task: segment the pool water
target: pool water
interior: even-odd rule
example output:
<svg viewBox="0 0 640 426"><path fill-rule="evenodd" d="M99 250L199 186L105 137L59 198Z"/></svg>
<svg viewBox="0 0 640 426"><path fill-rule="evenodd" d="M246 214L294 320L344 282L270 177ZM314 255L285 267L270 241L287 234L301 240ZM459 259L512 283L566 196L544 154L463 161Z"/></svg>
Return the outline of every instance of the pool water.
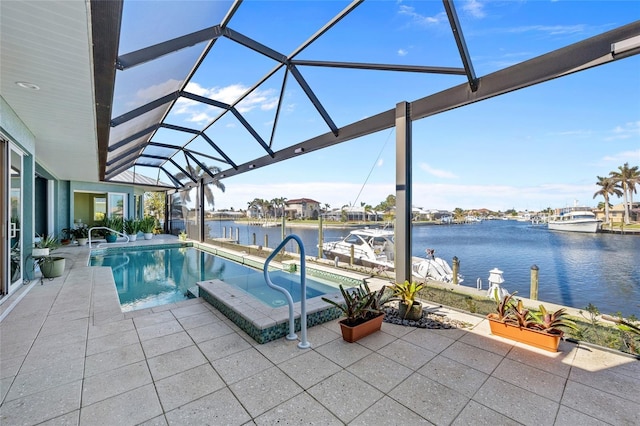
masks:
<svg viewBox="0 0 640 426"><path fill-rule="evenodd" d="M163 305L187 299L187 291L199 281L218 279L249 293L267 305L277 307L286 305L286 300L283 294L268 287L264 279L263 272L217 256L192 248L181 248L148 249L91 255L89 266L110 266L112 270L122 310L129 311ZM271 271L270 278L273 283L284 288L290 292L295 303L300 301L300 276L282 271ZM307 299L337 291L337 286L307 277Z"/></svg>

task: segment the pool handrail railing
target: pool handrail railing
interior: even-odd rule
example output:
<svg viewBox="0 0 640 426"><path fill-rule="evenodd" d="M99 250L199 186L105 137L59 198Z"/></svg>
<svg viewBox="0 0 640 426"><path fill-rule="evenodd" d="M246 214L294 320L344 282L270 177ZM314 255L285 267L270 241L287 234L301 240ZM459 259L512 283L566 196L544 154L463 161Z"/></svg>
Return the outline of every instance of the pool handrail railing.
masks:
<svg viewBox="0 0 640 426"><path fill-rule="evenodd" d="M307 338L307 326L306 303L306 277L305 254L304 246L301 239L296 234L292 234L285 237L282 242L278 245L268 257L264 263L263 272L265 280L268 286L273 289L283 293L287 300L289 307L289 333L286 337L287 340L296 340L297 336L295 332L294 303L291 294L285 289L272 283L269 276L268 267L271 261L286 244L289 240L293 239L297 242L300 249L300 268L301 290L300 311L301 339L297 346L303 350L312 347Z"/></svg>
<svg viewBox="0 0 640 426"><path fill-rule="evenodd" d="M111 244L109 245L118 244L125 244L129 242L129 237L128 235L110 228L102 226L98 226L94 227L91 227L89 230L88 239L89 249L93 248L92 247L92 231L100 229L107 230L114 233L118 235L126 238L126 242L101 243L97 244L97 248L100 248L102 244Z"/></svg>

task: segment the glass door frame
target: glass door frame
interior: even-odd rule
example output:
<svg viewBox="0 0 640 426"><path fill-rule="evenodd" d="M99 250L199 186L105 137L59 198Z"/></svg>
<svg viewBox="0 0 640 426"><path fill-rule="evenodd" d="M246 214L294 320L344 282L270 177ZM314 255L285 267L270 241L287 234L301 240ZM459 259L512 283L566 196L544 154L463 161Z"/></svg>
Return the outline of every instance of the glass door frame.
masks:
<svg viewBox="0 0 640 426"><path fill-rule="evenodd" d="M3 237L2 258L2 287L0 293L9 294L22 284L24 279L24 234L23 230L25 206L24 201L24 153L19 147L3 138L2 145L2 158L3 170L6 170L2 177L2 187L0 204L3 211L2 219L6 224L3 230ZM14 187L12 172L15 166L14 156L18 163L18 176L19 182L18 187ZM17 264L16 277L11 269L12 262ZM17 188L17 193L15 211L12 203ZM13 247L17 247L17 259L11 256L16 256ZM13 223L12 218L17 218L17 222Z"/></svg>

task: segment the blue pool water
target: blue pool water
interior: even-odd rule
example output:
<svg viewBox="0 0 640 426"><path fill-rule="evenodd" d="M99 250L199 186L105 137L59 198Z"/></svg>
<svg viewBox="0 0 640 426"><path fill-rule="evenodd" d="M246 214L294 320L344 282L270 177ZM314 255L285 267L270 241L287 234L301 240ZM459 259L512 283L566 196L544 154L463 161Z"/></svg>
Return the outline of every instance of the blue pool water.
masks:
<svg viewBox="0 0 640 426"><path fill-rule="evenodd" d="M286 300L282 293L268 287L264 280L263 272L193 248L167 248L163 249L139 249L135 251L125 251L113 253L91 255L90 266L110 266L112 270L122 310L129 311L152 307L185 300L187 291L199 281L218 279L242 289L270 306L277 307L286 305ZM272 282L288 290L291 294L294 302L300 301L300 276L282 271L271 271L270 275ZM337 291L337 287L307 277L307 299L328 293Z"/></svg>

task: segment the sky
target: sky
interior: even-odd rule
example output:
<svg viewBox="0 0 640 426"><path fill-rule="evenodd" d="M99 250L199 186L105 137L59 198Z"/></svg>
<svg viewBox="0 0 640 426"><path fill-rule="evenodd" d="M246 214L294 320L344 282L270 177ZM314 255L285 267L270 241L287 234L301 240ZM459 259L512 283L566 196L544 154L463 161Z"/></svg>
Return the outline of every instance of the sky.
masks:
<svg viewBox="0 0 640 426"><path fill-rule="evenodd" d="M603 198L595 197L597 176L605 176L626 162L631 166L640 165L640 55L629 58L413 122L412 198L414 206L429 209L541 210L578 204L595 207ZM640 1L454 1L476 75L482 76L640 19ZM333 208L364 203L375 206L395 191L395 131L391 129L223 180L226 192L214 191L216 209L245 209L253 198L310 198ZM298 59L461 67L461 62L440 1L368 1L299 55ZM338 127L395 107L397 102L414 100L465 82L462 76L300 67L301 72ZM247 1L235 15L229 27L284 54L290 54L348 2ZM186 88L191 92L230 104L276 65L273 61L221 38ZM328 131L327 126L290 74L285 86L272 147L275 151ZM285 74L280 70L237 107L265 141L269 142ZM230 113L226 114L205 132L239 165L266 154ZM159 12L152 4L164 4L176 19L187 9L199 10L200 28L208 25L224 12L202 2L125 2L125 17ZM168 65L150 79L144 90L116 93L116 98L130 107L153 98L160 91L180 85L179 72ZM221 111L180 99L166 121L202 130ZM185 143L185 135L161 129L154 139L165 143ZM177 35L140 32L138 43L144 45ZM195 140L190 148L218 156L203 140ZM178 54L197 57L200 46ZM121 52L142 46L121 43ZM125 18L123 33L131 31ZM223 170L229 166L211 161Z"/></svg>

